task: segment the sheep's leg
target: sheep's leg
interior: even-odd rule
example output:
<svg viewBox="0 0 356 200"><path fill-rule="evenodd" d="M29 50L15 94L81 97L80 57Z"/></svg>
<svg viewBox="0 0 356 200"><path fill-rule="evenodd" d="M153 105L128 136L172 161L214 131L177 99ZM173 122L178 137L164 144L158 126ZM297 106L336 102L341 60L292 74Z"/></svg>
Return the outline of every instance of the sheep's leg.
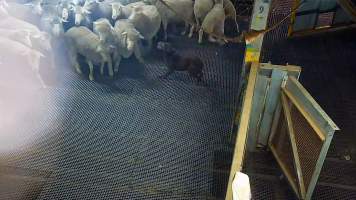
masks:
<svg viewBox="0 0 356 200"><path fill-rule="evenodd" d="M202 28L199 30L199 38L198 42L199 44L202 43L203 36L204 32Z"/></svg>
<svg viewBox="0 0 356 200"><path fill-rule="evenodd" d="M194 30L195 30L195 26L193 24L190 29L190 31L188 37L191 38L192 38Z"/></svg>
<svg viewBox="0 0 356 200"><path fill-rule="evenodd" d="M239 30L239 26L235 17L235 21L237 33L241 32Z"/></svg>
<svg viewBox="0 0 356 200"><path fill-rule="evenodd" d="M224 35L224 28L225 30L224 25L224 21L222 21L220 26L219 35L219 36L223 37ZM217 41L220 45L224 45L225 43L223 39L222 38L218 38Z"/></svg>
<svg viewBox="0 0 356 200"><path fill-rule="evenodd" d="M189 25L186 21L185 24L185 26L183 32L182 30L181 35L185 35L187 31L188 27L189 29Z"/></svg>
<svg viewBox="0 0 356 200"><path fill-rule="evenodd" d="M94 79L94 68L93 63L89 60L87 60L87 62L89 66L89 80L93 81Z"/></svg>
<svg viewBox="0 0 356 200"><path fill-rule="evenodd" d="M100 67L100 74L103 75L104 73L104 69L105 63L106 62L102 61Z"/></svg>
<svg viewBox="0 0 356 200"><path fill-rule="evenodd" d="M152 39L148 39L147 42L148 50L151 50L153 42L152 43Z"/></svg>
<svg viewBox="0 0 356 200"><path fill-rule="evenodd" d="M40 83L43 88L47 88L47 87L39 72L38 70L36 73L36 75L37 77L40 82Z"/></svg>
<svg viewBox="0 0 356 200"><path fill-rule="evenodd" d="M198 17L195 18L196 22L196 28L199 28L200 26L200 21ZM198 31L200 30L195 30Z"/></svg>
<svg viewBox="0 0 356 200"><path fill-rule="evenodd" d="M77 58L77 52L71 47L69 47L68 56L69 54L69 59L71 63L75 68L78 74L82 74L82 72L79 64Z"/></svg>
<svg viewBox="0 0 356 200"><path fill-rule="evenodd" d="M144 60L142 55L141 50L138 45L135 45L134 52L135 56L140 63L144 63ZM149 46L152 46L152 42L151 40L147 40L150 42L148 42Z"/></svg>
<svg viewBox="0 0 356 200"><path fill-rule="evenodd" d="M162 20L163 29L164 33L164 41L167 41L168 37L167 32L168 22L166 20Z"/></svg>
<svg viewBox="0 0 356 200"><path fill-rule="evenodd" d="M110 56L111 55L109 55L106 60L108 64L109 74L110 77L113 78L114 74L112 62L112 60Z"/></svg>
<svg viewBox="0 0 356 200"><path fill-rule="evenodd" d="M119 70L119 66L121 61L121 57L117 52L117 56L116 54L114 59L115 61L114 71L116 74Z"/></svg>

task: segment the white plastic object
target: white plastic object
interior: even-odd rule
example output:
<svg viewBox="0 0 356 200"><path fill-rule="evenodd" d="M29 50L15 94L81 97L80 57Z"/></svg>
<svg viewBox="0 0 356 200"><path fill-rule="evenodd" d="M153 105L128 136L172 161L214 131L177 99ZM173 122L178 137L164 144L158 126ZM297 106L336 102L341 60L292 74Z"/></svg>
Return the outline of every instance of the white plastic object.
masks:
<svg viewBox="0 0 356 200"><path fill-rule="evenodd" d="M250 183L248 175L245 174L240 172L237 172L235 175L232 185L233 196L233 200L250 200L251 198L251 194Z"/></svg>

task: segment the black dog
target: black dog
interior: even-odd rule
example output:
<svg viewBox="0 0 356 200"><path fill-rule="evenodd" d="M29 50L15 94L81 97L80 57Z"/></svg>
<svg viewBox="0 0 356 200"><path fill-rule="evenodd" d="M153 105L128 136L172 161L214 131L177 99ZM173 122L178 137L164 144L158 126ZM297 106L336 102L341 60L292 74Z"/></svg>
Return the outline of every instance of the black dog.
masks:
<svg viewBox="0 0 356 200"><path fill-rule="evenodd" d="M195 56L183 56L179 55L177 51L172 47L170 43L164 42L158 42L157 47L157 49L162 50L165 54L165 58L168 70L168 72L164 75L160 77L165 78L166 78L175 71L188 71L189 75L194 78L196 78L198 82L202 81L203 75L202 71L204 67L204 65L200 58L199 58Z"/></svg>

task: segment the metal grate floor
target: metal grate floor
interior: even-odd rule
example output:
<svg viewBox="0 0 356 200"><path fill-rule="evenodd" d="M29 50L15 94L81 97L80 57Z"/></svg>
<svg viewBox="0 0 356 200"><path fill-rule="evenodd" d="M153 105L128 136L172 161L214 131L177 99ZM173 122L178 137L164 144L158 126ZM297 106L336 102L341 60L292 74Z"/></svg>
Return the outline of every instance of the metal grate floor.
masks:
<svg viewBox="0 0 356 200"><path fill-rule="evenodd" d="M222 173L216 171L216 152L227 147L236 101L236 94L239 72L244 50L242 46L233 46L197 45L189 39L179 37L170 39L185 53L192 53L201 57L206 66L204 73L206 85L196 85L185 72L177 73L165 80L156 78L165 72L164 64L160 58L159 53L154 52L147 59L147 63L143 66L132 60L124 61L120 67L119 77L113 82L102 80L105 84L91 82L80 77L68 69L59 70L61 83L36 92L36 102L41 109L40 120L24 120L18 131L25 133L35 132L41 137L32 143L31 147L9 155L0 155L4 165L26 169L44 170L51 172L37 199L217 199L224 196L223 189L218 195L214 188L218 181L227 182L228 170ZM2 190L2 197L11 196ZM27 117L31 119L31 112Z"/></svg>

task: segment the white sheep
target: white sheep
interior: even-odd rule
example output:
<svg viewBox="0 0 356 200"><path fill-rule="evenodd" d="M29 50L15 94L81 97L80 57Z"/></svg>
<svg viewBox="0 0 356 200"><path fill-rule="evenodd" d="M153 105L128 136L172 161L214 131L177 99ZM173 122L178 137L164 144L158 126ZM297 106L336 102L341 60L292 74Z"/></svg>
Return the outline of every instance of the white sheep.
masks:
<svg viewBox="0 0 356 200"><path fill-rule="evenodd" d="M94 32L98 34L101 41L109 45L114 45L115 49L113 59L115 63L114 70L115 73L118 72L119 65L121 61L121 57L128 58L134 53L137 59L141 62L143 62L142 56L140 51L139 40L144 37L137 31L132 23L127 19L117 20L113 28L110 23L107 19L98 19L94 24Z"/></svg>
<svg viewBox="0 0 356 200"><path fill-rule="evenodd" d="M202 43L203 34L204 32L208 34L209 34L209 41L213 42L217 42L214 38L215 36L222 37L224 36L224 28L225 16L225 12L223 4L223 0L214 0L215 4L213 8L209 12L206 16L203 22L199 31L199 43ZM222 39L218 39L218 41L221 45L224 42L220 40Z"/></svg>
<svg viewBox="0 0 356 200"><path fill-rule="evenodd" d="M140 6L136 7L135 6L132 14L129 18L130 21L134 26L137 30L144 38L148 43L148 49L150 49L152 45L152 41L158 32L162 21L161 16L158 11L156 7L151 5L146 5L144 6Z"/></svg>
<svg viewBox="0 0 356 200"><path fill-rule="evenodd" d="M75 68L78 73L82 73L80 66L77 59L78 54L84 56L89 66L90 71L89 76L89 80L94 80L94 65L100 64L100 71L104 71L103 70L105 63L108 63L109 72L109 76L113 77L114 74L112 66L112 62L110 54L110 50L108 46L105 45L100 41L98 36L91 31L86 27L81 26L79 27L72 27L64 34L68 47L69 58L71 63Z"/></svg>
<svg viewBox="0 0 356 200"><path fill-rule="evenodd" d="M42 51L47 51L51 49L51 47L50 38L48 34L39 30L36 26L32 24L16 18L9 15L6 15L6 13L1 13L1 8L0 11L0 28L11 30L25 30L30 33L31 39L32 42L36 42L38 44L38 48Z"/></svg>
<svg viewBox="0 0 356 200"><path fill-rule="evenodd" d="M206 16L213 7L214 5L214 1L212 0L195 0L194 7L194 12L196 23L199 27L200 26L202 22L205 18Z"/></svg>
<svg viewBox="0 0 356 200"><path fill-rule="evenodd" d="M45 84L39 73L41 57L45 57L40 52L33 49L17 41L15 41L5 37L2 37L0 33L0 45L2 48L0 48L0 64L1 68L7 67L11 66L12 67L26 66L31 68L40 82L43 88L47 86Z"/></svg>
<svg viewBox="0 0 356 200"><path fill-rule="evenodd" d="M42 8L39 3L35 1L34 4L23 4L12 2L8 2L6 8L6 9L10 15L17 18L36 25L39 23L40 17L43 12Z"/></svg>
<svg viewBox="0 0 356 200"><path fill-rule="evenodd" d="M233 3L229 0L224 0L223 5L224 3L225 15L227 19L229 19L227 18L233 19L236 25L237 31L238 33L239 31L239 27L237 21L237 15L236 10Z"/></svg>
<svg viewBox="0 0 356 200"><path fill-rule="evenodd" d="M78 26L82 25L89 26L91 26L90 25L92 21L90 18L90 16L92 12L94 9L94 3L90 4L88 3L87 5L85 2L84 6L79 5L75 5L74 9L73 7L74 14L75 18L74 16L75 25ZM88 0L87 2L89 2Z"/></svg>
<svg viewBox="0 0 356 200"><path fill-rule="evenodd" d="M22 44L27 46L28 47L32 48L32 44L30 32L25 30L11 30L4 28L0 28L0 36L3 37L19 42Z"/></svg>
<svg viewBox="0 0 356 200"><path fill-rule="evenodd" d="M131 3L127 5L125 5L120 2L115 2L111 3L112 9L112 18L113 20L120 19L127 19L133 12L133 8L138 6L142 6L146 5L146 3L139 1L140 2Z"/></svg>
<svg viewBox="0 0 356 200"><path fill-rule="evenodd" d="M191 23L195 21L194 12L194 2L191 0L163 0L166 4L170 6L174 11L170 9L160 1L158 0L148 0L152 4L156 6L160 14L162 19L162 23L164 31L164 39L167 40L167 32L168 24L173 23L177 23L184 22L185 24L185 29L182 33L182 35L186 34L187 30L189 27L189 22ZM192 37L193 32L195 27L193 26L192 26L189 33L189 37ZM178 13L179 15L176 14Z"/></svg>
<svg viewBox="0 0 356 200"><path fill-rule="evenodd" d="M106 0L102 1L96 0L86 0L83 6L79 5L75 5L74 9L75 19L75 25L77 26L81 25L83 20L85 20L84 25L88 26L91 22L96 20L100 18L105 18L110 19L112 16L112 3L117 2L114 0Z"/></svg>
<svg viewBox="0 0 356 200"><path fill-rule="evenodd" d="M53 39L54 38L58 38L61 37L64 33L65 32L64 29L63 22L67 22L62 18L54 14L46 14L41 17L40 26L41 30L45 31L51 35Z"/></svg>
<svg viewBox="0 0 356 200"><path fill-rule="evenodd" d="M117 56L121 56L125 58L131 57L130 56L134 53L136 58L142 63L144 62L143 58L142 57L139 40L144 38L136 29L134 25L129 20L125 19L120 19L122 20L117 20L114 27L115 32L117 36L118 46L118 52L120 52L120 55L113 55L116 56L116 61L119 61L120 58ZM116 62L116 70L118 67L120 62Z"/></svg>
<svg viewBox="0 0 356 200"><path fill-rule="evenodd" d="M97 18L94 19L105 18L110 19L112 16L112 8L111 3L113 2L112 0L108 0L100 1L96 0L96 7L93 11L93 15Z"/></svg>

